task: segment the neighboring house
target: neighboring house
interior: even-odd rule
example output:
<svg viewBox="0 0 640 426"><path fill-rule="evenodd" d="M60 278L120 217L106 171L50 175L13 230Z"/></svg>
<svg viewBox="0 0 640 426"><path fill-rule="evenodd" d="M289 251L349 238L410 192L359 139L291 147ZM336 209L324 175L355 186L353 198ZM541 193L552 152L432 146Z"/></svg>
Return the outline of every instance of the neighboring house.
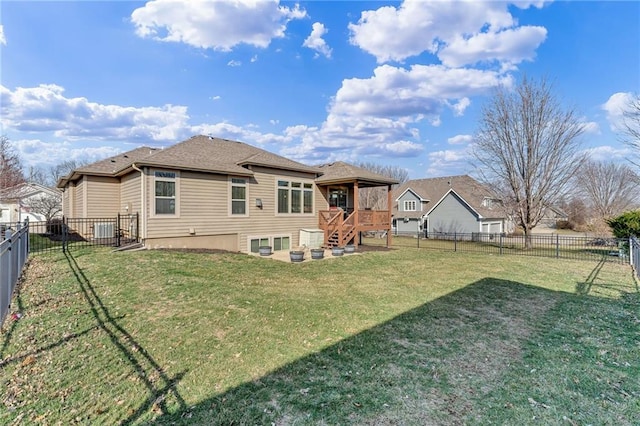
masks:
<svg viewBox="0 0 640 426"><path fill-rule="evenodd" d="M0 191L0 223L8 223L23 222L27 219L31 222L41 222L56 217L60 217L62 213L61 192L55 188L50 188L34 182L25 182L25 183Z"/></svg>
<svg viewBox="0 0 640 426"><path fill-rule="evenodd" d="M353 210L358 204L358 188L384 185L389 192L395 180L340 162L318 167L308 166L241 142L202 136L196 136L165 149L142 147L77 169L59 181L58 186L63 192L63 212L67 218L105 218L137 214L139 218L139 237L147 248L205 248L257 253L259 246L270 245L275 250L284 250L314 241L317 235L325 246L341 245L358 242L357 235L365 230L391 230L391 211L376 212Z"/></svg>
<svg viewBox="0 0 640 426"><path fill-rule="evenodd" d="M541 231L545 229L557 229L557 223L560 221L568 221L568 214L556 207L552 206L545 208L543 215L537 226L532 231Z"/></svg>
<svg viewBox="0 0 640 426"><path fill-rule="evenodd" d="M486 187L468 175L412 180L404 183L394 190L393 195L395 202L393 213L393 225L397 234L435 233L439 232L452 233L500 233L512 231L510 224L504 211L501 200L497 199Z"/></svg>

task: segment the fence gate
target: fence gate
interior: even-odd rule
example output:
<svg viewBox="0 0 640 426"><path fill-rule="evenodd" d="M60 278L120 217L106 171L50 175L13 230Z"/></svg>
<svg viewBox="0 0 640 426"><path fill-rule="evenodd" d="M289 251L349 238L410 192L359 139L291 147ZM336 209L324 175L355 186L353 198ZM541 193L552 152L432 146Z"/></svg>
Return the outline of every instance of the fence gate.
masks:
<svg viewBox="0 0 640 426"><path fill-rule="evenodd" d="M30 223L31 233L31 252L60 249L64 251L71 247L93 246L97 245L102 246L121 247L139 242L139 214L125 215L119 215L115 217L99 218L70 218L54 219L48 222L34 222Z"/></svg>

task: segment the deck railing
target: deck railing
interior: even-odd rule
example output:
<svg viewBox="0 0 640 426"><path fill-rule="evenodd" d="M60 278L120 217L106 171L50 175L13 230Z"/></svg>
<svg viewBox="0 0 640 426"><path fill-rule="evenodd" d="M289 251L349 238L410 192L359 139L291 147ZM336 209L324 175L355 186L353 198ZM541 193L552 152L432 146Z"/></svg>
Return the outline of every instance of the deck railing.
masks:
<svg viewBox="0 0 640 426"><path fill-rule="evenodd" d="M359 231L383 231L392 229L388 211L361 210L353 211L347 215L342 209L336 210L323 210L319 212L319 228L324 231L324 242L327 246L333 238L338 245L344 245L347 241L346 240L354 238Z"/></svg>

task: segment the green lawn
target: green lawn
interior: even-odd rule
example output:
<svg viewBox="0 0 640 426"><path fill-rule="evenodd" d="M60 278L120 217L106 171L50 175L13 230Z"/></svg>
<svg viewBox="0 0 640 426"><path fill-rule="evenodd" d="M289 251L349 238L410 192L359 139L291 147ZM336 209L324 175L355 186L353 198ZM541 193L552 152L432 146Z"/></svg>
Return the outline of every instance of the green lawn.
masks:
<svg viewBox="0 0 640 426"><path fill-rule="evenodd" d="M384 252L373 252L295 265L240 254L151 251L112 253L107 249L87 249L33 256L11 311L22 314L20 320L6 319L0 349L0 424L40 424L142 424L154 420L161 424L519 424L637 424L640 417L640 297L629 266L609 263L427 251L405 248Z"/></svg>

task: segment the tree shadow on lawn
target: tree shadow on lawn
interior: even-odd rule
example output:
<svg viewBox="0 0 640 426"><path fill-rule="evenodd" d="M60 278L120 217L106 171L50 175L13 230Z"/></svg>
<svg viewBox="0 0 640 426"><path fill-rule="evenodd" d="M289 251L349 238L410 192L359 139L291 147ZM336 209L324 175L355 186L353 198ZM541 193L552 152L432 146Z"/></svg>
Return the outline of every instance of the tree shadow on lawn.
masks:
<svg viewBox="0 0 640 426"><path fill-rule="evenodd" d="M502 387L505 375L522 366L523 355L558 319L558 313L550 314L552 309L562 312L561 304L579 297L592 300L597 304L614 304L618 301L553 291L516 282L487 278L395 317L391 320L282 367L259 379L246 383L203 401L188 410L155 418L158 423L176 424L465 424L470 421L482 423L478 405L487 395Z"/></svg>
<svg viewBox="0 0 640 426"><path fill-rule="evenodd" d="M132 424L152 408L165 413L167 409L165 401L168 395L172 394L178 403L181 410L185 410L187 406L184 400L175 387L186 372L182 372L173 377L168 377L164 370L155 360L133 337L127 330L123 328L111 314L71 253L66 251L65 256L72 272L77 280L81 291L90 308L91 312L97 323L97 328L106 333L113 344L141 379L148 392L148 396L138 408L129 414L128 418L119 424ZM154 383L150 378L153 373L157 374L160 379L158 383Z"/></svg>

